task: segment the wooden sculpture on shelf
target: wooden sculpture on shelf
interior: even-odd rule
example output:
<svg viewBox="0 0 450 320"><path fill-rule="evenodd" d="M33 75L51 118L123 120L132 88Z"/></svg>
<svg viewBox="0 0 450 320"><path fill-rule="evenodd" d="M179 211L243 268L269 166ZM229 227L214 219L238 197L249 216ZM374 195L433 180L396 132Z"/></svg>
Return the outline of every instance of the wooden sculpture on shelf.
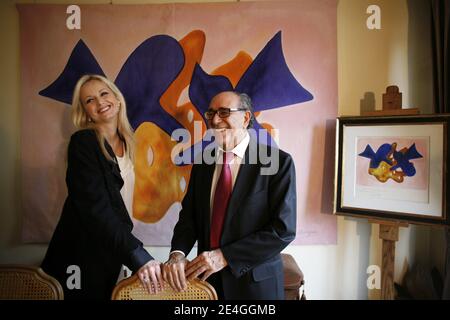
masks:
<svg viewBox="0 0 450 320"><path fill-rule="evenodd" d="M402 94L403 93L399 92L399 86L392 85L393 86L388 86L386 89L386 94L385 92L382 96L382 110L389 110L402 109Z"/></svg>
<svg viewBox="0 0 450 320"><path fill-rule="evenodd" d="M386 88L386 92L382 96L382 110L369 111L361 112L361 116L385 116L408 115L415 115L420 113L419 108L402 108L402 94L400 91L398 86L394 85L391 85Z"/></svg>

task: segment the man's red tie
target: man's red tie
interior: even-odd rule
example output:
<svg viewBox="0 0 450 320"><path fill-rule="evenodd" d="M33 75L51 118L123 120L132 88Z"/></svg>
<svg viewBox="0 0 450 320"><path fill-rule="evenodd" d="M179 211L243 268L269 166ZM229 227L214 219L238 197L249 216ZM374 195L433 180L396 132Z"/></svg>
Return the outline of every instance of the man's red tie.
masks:
<svg viewBox="0 0 450 320"><path fill-rule="evenodd" d="M223 163L221 173L218 181L216 187L214 196L213 209L211 220L210 245L211 249L217 249L220 245L220 239L222 232L223 224L228 206L228 202L231 195L232 189L232 177L230 168L229 164L234 156L232 152L223 152Z"/></svg>

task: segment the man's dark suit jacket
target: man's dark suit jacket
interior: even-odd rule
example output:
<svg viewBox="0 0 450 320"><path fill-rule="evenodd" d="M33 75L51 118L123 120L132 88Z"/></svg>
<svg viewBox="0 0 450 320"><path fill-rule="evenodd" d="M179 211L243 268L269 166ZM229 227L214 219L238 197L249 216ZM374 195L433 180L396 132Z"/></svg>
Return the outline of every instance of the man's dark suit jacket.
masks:
<svg viewBox="0 0 450 320"><path fill-rule="evenodd" d="M81 130L72 135L68 149L68 165L66 179L68 194L61 216L48 248L47 252L41 267L46 272L59 280L64 290L65 299L110 299L120 271L122 263L126 265L134 272L152 258L143 247L141 242L131 234L133 225L120 193L123 182L118 165L109 160L103 155L94 130ZM71 265L79 266L80 270L81 289L68 289L66 280L75 272L66 272ZM114 154L109 144L105 142L107 150L115 160ZM73 277L68 281L71 285L75 283Z"/></svg>
<svg viewBox="0 0 450 320"><path fill-rule="evenodd" d="M227 211L220 243L220 247L229 265L219 272L222 282L224 299L284 299L283 268L280 252L296 237L296 183L294 162L289 154L279 149L279 171L273 175L261 175L261 168L268 167L259 161L255 164L249 163L249 152L259 152L259 148L267 148L267 146L256 144L252 137L246 152L233 188ZM193 165L187 192L183 200L179 220L175 227L171 245L173 250L181 250L187 255L198 240L198 254L210 250L210 193L215 164L202 163ZM274 148L268 148L273 152Z"/></svg>

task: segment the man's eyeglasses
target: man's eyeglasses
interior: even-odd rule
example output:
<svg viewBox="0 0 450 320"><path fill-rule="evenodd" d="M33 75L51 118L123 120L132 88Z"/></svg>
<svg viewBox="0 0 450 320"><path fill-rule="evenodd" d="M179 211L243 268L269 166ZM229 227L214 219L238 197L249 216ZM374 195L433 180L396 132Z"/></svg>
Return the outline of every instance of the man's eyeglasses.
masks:
<svg viewBox="0 0 450 320"><path fill-rule="evenodd" d="M212 120L214 117L216 113L217 113L220 118L226 118L230 116L231 112L240 111L247 111L247 109L243 108L220 108L217 110L212 110L210 109L205 112L204 115L207 120Z"/></svg>

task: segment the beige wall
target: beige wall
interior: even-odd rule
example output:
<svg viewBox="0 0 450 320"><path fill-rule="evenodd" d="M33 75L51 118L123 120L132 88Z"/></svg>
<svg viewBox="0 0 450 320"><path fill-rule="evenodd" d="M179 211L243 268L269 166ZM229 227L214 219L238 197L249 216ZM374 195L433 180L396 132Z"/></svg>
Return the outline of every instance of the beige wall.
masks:
<svg viewBox="0 0 450 320"><path fill-rule="evenodd" d="M376 109L381 109L381 97L386 87L391 84L397 84L404 95L407 99L407 29L408 21L406 1L398 0L371 1L365 0L343 0L339 2L338 23L338 55L339 111L341 115L360 115L360 99L363 99L366 92L374 92ZM369 30L366 26L366 20L368 16L366 12L367 7L373 4L378 5L381 10L381 30Z"/></svg>
<svg viewBox="0 0 450 320"><path fill-rule="evenodd" d="M403 93L403 107L420 107L424 114L431 111L431 78L429 52L424 49L424 37L427 16L419 16L420 0L340 0L338 7L338 61L339 115L359 115L360 101L366 92L373 92L377 109L381 108L381 96L387 85L396 84ZM2 46L0 61L0 67L3 72L0 82L0 146L3 157L0 176L0 263L14 263L39 264L45 253L46 245L20 245L18 240L21 214L19 192L20 127L19 88L19 44L18 15L14 4L18 2L53 3L110 3L110 1L23 1L5 0L0 3L0 33ZM307 294L308 299L359 299L378 298L379 290L368 291L366 285L367 276L366 270L369 265L381 263L381 243L378 237L378 226L368 224L366 219L338 217L338 245L289 246L285 251L293 255L305 274ZM443 238L440 230L421 226L411 226L401 229L396 254L396 280L401 279L406 265L416 262L443 267ZM365 27L366 9L369 4L378 4L382 11L382 30L370 31ZM169 248L148 248L157 259L164 260L167 256ZM132 3L167 2L171 1L142 1ZM113 0L113 4L130 2ZM412 23L409 18L414 15Z"/></svg>
<svg viewBox="0 0 450 320"><path fill-rule="evenodd" d="M372 92L377 110L382 108L382 95L388 85L397 85L403 94L403 108L418 107L422 114L432 113L432 88L430 30L428 25L430 18L426 13L428 1L418 0L340 0L338 10L338 65L339 115L359 115L361 110L361 102L367 92ZM444 242L442 229L412 225L407 228L401 228L396 250L395 269L395 281L401 280L407 267L415 263L420 263L427 267L436 265L442 273L444 253ZM339 234L350 233L347 239L350 244L345 246L344 252L348 252L353 240L365 247L358 250L354 244L354 250L361 266L369 264L381 264L381 242L378 238L378 226L367 227L366 221L345 218L339 225ZM367 15L363 14L368 6L374 4L381 8L381 30L369 30L364 27ZM370 298L379 296L378 289L368 293ZM356 272L363 279L362 271L353 266ZM370 254L364 251L368 242L370 245ZM345 264L345 262L338 260L337 264Z"/></svg>

